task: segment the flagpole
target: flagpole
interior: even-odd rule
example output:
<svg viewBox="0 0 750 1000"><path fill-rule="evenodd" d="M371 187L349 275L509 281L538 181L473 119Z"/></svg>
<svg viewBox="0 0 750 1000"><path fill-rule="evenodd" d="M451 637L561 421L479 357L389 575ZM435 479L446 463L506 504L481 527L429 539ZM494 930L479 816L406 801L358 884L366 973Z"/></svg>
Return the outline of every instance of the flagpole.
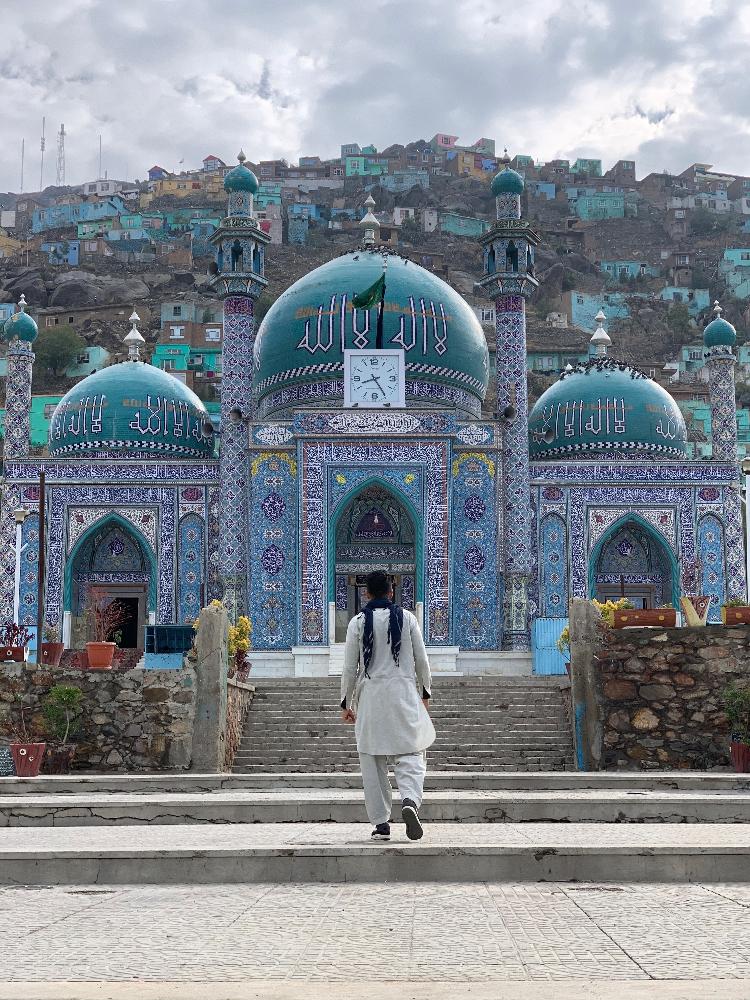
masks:
<svg viewBox="0 0 750 1000"><path fill-rule="evenodd" d="M383 281L377 321L376 344L376 349L380 350L383 349L383 325L384 305L386 286L385 278L387 267L387 258L384 253L383 258Z"/></svg>

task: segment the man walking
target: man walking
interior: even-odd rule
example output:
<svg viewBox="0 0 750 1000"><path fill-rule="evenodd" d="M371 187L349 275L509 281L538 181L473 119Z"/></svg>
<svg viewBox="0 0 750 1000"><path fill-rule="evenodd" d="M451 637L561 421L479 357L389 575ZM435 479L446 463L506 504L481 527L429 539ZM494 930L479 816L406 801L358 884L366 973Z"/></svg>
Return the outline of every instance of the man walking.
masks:
<svg viewBox="0 0 750 1000"><path fill-rule="evenodd" d="M431 675L423 639L415 615L394 604L391 582L386 572L374 571L366 577L367 605L348 625L341 688L342 720L355 724L367 814L374 827L372 840L389 841L392 797L388 768L392 762L402 804L402 815L409 840L418 840L424 835L418 812L421 804L426 767L426 750L435 741L436 735L427 708L431 694Z"/></svg>

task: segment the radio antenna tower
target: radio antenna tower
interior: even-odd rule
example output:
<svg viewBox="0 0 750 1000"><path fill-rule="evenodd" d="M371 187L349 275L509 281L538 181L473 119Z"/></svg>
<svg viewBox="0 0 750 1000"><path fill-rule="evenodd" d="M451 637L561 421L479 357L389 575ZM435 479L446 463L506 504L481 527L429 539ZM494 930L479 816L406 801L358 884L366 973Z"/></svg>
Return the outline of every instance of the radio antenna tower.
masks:
<svg viewBox="0 0 750 1000"><path fill-rule="evenodd" d="M22 138L21 149L21 166L20 189L20 193L23 193L24 189L24 172L25 150L25 138Z"/></svg>
<svg viewBox="0 0 750 1000"><path fill-rule="evenodd" d="M57 158L56 185L61 186L65 184L65 133L64 124L61 124L57 139Z"/></svg>
<svg viewBox="0 0 750 1000"><path fill-rule="evenodd" d="M43 116L42 125L42 131L40 143L40 180L39 191L43 191L43 177L44 163L45 141L45 122L46 120Z"/></svg>

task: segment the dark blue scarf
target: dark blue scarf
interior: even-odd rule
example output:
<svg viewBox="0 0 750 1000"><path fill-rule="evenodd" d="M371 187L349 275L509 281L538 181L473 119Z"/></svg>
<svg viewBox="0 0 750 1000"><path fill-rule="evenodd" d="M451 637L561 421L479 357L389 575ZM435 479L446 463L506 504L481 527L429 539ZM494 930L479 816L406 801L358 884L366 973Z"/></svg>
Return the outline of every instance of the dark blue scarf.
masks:
<svg viewBox="0 0 750 1000"><path fill-rule="evenodd" d="M373 628L373 610L380 609L389 609L388 640L394 660L398 666L401 647L401 642L403 623L403 609L385 598L378 598L370 601L363 609L364 619L364 627L362 643L365 676L369 676L369 668L372 657L374 641Z"/></svg>

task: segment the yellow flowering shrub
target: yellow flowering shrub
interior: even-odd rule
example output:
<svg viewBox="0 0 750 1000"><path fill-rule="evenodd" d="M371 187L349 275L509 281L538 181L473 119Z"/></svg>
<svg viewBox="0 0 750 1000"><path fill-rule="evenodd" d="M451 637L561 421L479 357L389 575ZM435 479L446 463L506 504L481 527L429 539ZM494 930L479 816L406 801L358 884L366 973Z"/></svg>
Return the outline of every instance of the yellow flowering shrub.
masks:
<svg viewBox="0 0 750 1000"><path fill-rule="evenodd" d="M613 626L615 611L633 609L632 603L624 597L615 602L610 600L603 602L592 599L593 604L599 612L604 626L609 627ZM570 644L570 630L569 625L566 625L559 637L556 644L560 653L564 655L569 652Z"/></svg>
<svg viewBox="0 0 750 1000"><path fill-rule="evenodd" d="M229 641L228 646L230 659L236 657L238 653L246 654L249 650L250 646L250 639L252 631L252 626L249 618L243 615L238 617L236 625L229 628Z"/></svg>

